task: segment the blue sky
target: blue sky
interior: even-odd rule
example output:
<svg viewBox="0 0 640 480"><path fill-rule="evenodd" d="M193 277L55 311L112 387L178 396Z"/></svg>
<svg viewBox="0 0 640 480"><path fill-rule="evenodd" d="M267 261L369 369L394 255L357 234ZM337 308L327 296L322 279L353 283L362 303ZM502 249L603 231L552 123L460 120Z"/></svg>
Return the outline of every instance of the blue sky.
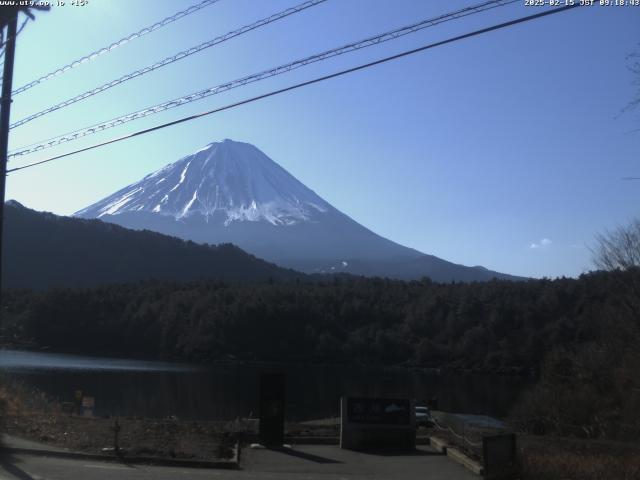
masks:
<svg viewBox="0 0 640 480"><path fill-rule="evenodd" d="M640 7L594 7L582 8L459 42L192 122L10 175L7 181L7 196L35 209L68 215L210 142L229 138L254 144L333 205L372 230L399 243L454 262L535 277L575 276L591 268L590 246L596 233L619 226L638 214L639 183L620 180L625 176L639 176L640 133L628 133L640 127L640 112L620 113L637 94L626 56L640 49ZM60 134L381 32L479 2L408 0L329 0L323 4L239 37L11 131L10 149ZM298 3L291 0L223 0L15 97L12 109L12 121L189 47ZM40 15L25 27L18 40L14 81L16 87L189 5L196 0L89 0L88 6L78 7L68 4ZM181 107L9 163L10 168L175 118L211 108L488 25L540 11L522 2L431 28L388 43L343 56Z"/></svg>

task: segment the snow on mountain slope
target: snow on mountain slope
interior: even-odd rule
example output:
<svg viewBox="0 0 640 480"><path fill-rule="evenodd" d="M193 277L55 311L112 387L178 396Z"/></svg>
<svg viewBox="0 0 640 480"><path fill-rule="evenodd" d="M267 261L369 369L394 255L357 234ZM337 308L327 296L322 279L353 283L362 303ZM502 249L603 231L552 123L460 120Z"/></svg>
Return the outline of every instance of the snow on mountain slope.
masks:
<svg viewBox="0 0 640 480"><path fill-rule="evenodd" d="M194 153L168 165L106 198L76 213L80 217L102 217L106 215L118 215L127 212L149 212L171 217L177 220L200 214L207 220L222 214L225 226L237 221L266 221L273 225L290 225L311 219L315 214L328 212L331 206L255 147L249 144L227 140L210 144Z"/></svg>
<svg viewBox="0 0 640 480"><path fill-rule="evenodd" d="M374 275L408 279L427 276L440 281L465 280L487 280L494 277L507 278L503 274L454 264L403 246L376 234L330 205L255 147L249 144L225 140L207 146L157 171L76 213L78 217L99 219L137 230L146 229L200 243L232 243L257 256L280 265L306 272L348 272L360 275Z"/></svg>

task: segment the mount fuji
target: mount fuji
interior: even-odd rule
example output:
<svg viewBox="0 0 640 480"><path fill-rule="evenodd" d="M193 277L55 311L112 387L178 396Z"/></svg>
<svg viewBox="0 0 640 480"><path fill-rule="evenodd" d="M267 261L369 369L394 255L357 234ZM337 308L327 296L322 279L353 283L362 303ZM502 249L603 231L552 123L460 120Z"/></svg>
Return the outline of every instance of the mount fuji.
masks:
<svg viewBox="0 0 640 480"><path fill-rule="evenodd" d="M214 142L73 214L82 218L95 218L136 230L146 229L200 243L232 243L259 257L283 266L310 273L346 272L356 274L407 279L428 277L436 281L480 281L495 278L518 278L476 267L458 265L395 243L374 233L342 213L304 185L253 145L227 140Z"/></svg>

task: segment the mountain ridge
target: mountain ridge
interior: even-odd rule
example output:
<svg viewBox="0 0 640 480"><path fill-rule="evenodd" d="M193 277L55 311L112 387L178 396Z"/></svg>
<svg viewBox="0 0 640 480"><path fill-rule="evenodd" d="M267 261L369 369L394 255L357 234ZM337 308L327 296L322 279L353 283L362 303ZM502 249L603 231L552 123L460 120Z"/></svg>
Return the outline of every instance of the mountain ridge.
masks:
<svg viewBox="0 0 640 480"><path fill-rule="evenodd" d="M120 226L98 220L73 218L32 210L15 201L5 203L5 217L2 282L3 288L38 288L87 287L105 284L149 280L192 281L202 279L230 281L257 281L305 279L304 274L276 266L245 252L233 245L202 245L150 231L133 231Z"/></svg>

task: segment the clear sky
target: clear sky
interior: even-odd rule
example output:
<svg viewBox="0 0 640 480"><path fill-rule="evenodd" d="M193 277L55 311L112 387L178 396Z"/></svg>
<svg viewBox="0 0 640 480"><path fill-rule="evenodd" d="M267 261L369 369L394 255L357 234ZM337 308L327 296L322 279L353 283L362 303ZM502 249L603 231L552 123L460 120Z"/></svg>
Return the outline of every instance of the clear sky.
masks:
<svg viewBox="0 0 640 480"><path fill-rule="evenodd" d="M608 7L581 8L434 49L401 60L8 176L6 195L32 208L68 215L209 143L227 138L252 143L341 211L372 230L399 243L454 262L535 277L575 276L591 268L589 249L595 234L622 224L639 213L640 182L622 181L623 176L640 176L640 132L640 112L620 113L639 93L625 57L640 49L640 7ZM12 149L372 35L479 2L468 0L329 0L323 4L239 37L13 130L9 141ZM12 121L189 47L298 3L294 0L223 0L15 97L12 108ZM192 4L197 0L90 0L86 6L72 6L70 0L28 24L18 38L14 88ZM143 119L9 164L9 168L156 124L495 23L540 11L522 2L452 22Z"/></svg>

